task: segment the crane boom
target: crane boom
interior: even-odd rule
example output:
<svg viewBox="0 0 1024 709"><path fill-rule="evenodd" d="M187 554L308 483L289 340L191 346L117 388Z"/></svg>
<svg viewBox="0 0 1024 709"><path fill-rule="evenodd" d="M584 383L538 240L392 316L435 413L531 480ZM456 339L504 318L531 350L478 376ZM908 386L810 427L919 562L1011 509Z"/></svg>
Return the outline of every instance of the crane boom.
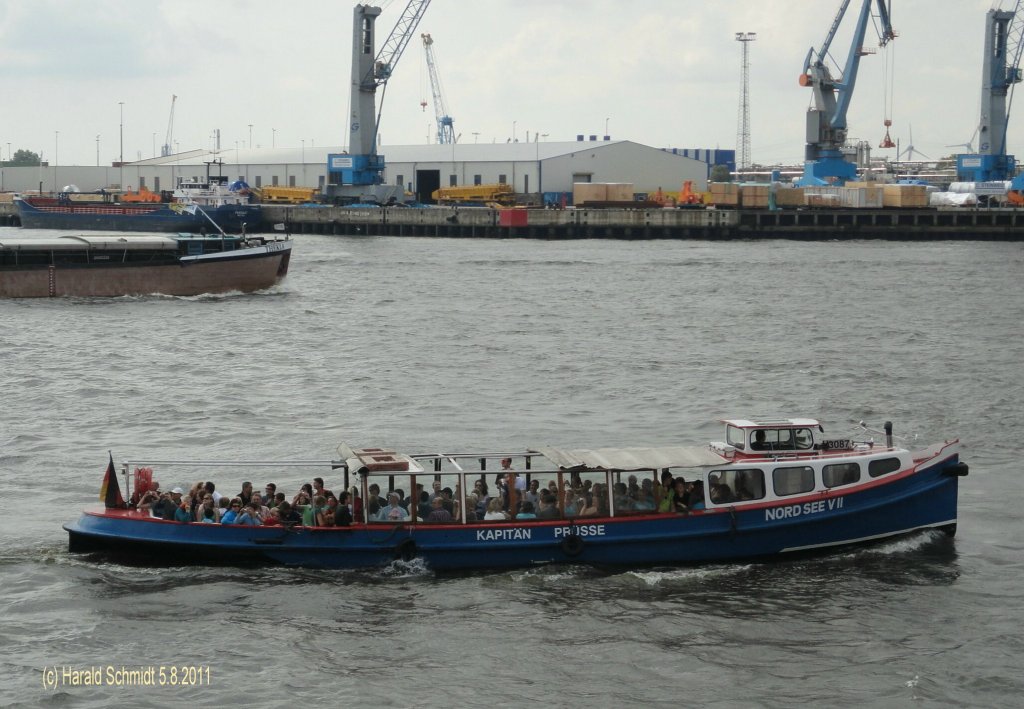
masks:
<svg viewBox="0 0 1024 709"><path fill-rule="evenodd" d="M173 141L173 129L176 95L172 95L172 99L165 142L162 147L161 156L167 156L171 154Z"/></svg>
<svg viewBox="0 0 1024 709"><path fill-rule="evenodd" d="M861 56L865 53L863 46L872 5L876 5L879 28L879 46L884 46L896 36L891 25L889 8L885 0L863 0L841 77L834 78L827 63L832 43L852 0L843 0L823 43L818 50L811 48L806 57L799 84L813 88L814 106L807 114L807 139L804 176L798 181L804 185L840 184L856 176L855 166L844 158L842 150L847 138L847 116L856 83Z"/></svg>
<svg viewBox="0 0 1024 709"><path fill-rule="evenodd" d="M453 120L448 113L442 87L433 52L433 41L429 32L421 35L425 50L426 61L431 87L437 126L437 140L439 144L452 144L456 142L454 133Z"/></svg>
<svg viewBox="0 0 1024 709"><path fill-rule="evenodd" d="M395 67L428 5L430 0L410 0L404 11L376 57L373 69L373 77L378 85L385 83L390 77Z"/></svg>

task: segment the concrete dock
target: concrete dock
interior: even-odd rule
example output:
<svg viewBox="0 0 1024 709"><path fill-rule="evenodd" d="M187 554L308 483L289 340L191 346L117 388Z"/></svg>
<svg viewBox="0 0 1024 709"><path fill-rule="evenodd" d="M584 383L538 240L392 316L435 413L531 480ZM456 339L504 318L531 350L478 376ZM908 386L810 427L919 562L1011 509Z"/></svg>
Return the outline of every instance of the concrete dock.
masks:
<svg viewBox="0 0 1024 709"><path fill-rule="evenodd" d="M1024 209L836 209L832 208L779 210L753 209L567 209L563 210L466 208L343 208L339 207L263 205L264 224L251 226L251 232L268 232L281 223L287 232L363 236L439 237L452 238L609 239L741 239L854 240L859 239L1024 241ZM0 224L18 226L17 215L13 205L0 203Z"/></svg>
<svg viewBox="0 0 1024 709"><path fill-rule="evenodd" d="M264 206L266 222L284 224L287 231L297 233L380 236L433 237L567 239L609 238L614 239L749 239L772 238L799 239L983 240L1024 241L1024 210L1004 209L815 209L799 210L625 209L507 210L479 208L336 208Z"/></svg>

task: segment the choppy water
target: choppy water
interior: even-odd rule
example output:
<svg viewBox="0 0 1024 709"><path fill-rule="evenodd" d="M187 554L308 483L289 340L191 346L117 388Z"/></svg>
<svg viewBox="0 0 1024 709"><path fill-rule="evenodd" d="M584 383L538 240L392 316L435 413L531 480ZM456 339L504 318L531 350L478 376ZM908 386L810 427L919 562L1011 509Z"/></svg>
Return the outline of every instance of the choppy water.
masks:
<svg viewBox="0 0 1024 709"><path fill-rule="evenodd" d="M82 706L352 704L399 706L524 705L539 702L560 706L685 705L730 706L1018 706L1023 692L1021 479L1017 440L1024 427L1022 245L993 243L573 242L365 239L298 236L289 279L270 293L247 295L0 302L0 500L0 704ZM408 450L693 443L720 436L718 416L813 415L838 435L859 419L878 427L886 418L921 443L959 435L972 473L961 484L960 531L954 541L931 533L848 554L783 563L608 572L585 567L439 576L415 564L368 572L126 567L68 555L61 524L95 501L106 457L226 458L329 458L340 441ZM209 685L190 687L43 687L49 667L209 667ZM244 474L218 473L221 488L235 489ZM290 492L301 480L272 476Z"/></svg>

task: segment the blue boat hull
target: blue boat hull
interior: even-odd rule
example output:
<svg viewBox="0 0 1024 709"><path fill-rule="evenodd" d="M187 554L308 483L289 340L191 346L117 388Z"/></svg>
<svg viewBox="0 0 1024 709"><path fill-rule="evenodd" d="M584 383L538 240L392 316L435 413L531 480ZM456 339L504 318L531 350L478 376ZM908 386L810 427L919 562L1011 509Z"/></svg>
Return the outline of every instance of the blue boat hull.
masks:
<svg viewBox="0 0 1024 709"><path fill-rule="evenodd" d="M650 515L599 519L436 525L357 525L346 528L316 528L246 527L165 522L122 511L85 512L78 521L66 525L72 551L124 551L145 553L150 560L228 563L252 562L326 568L358 568L384 565L396 559L420 559L435 570L521 567L551 563L582 563L612 566L636 566L755 559L824 551L843 546L868 543L924 529L939 528L953 534L957 520L958 460L954 455L944 461L884 483L872 482L840 494L801 496L783 504L759 505L686 515Z"/></svg>

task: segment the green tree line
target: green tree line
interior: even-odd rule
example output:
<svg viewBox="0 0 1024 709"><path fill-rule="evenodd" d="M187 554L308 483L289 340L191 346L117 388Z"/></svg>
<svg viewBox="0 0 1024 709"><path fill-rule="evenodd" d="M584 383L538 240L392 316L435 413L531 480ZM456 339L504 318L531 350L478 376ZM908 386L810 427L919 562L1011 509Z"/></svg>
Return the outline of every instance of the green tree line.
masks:
<svg viewBox="0 0 1024 709"><path fill-rule="evenodd" d="M15 151L10 160L4 161L1 164L6 167L38 166L41 162L40 157L36 152L20 149Z"/></svg>

